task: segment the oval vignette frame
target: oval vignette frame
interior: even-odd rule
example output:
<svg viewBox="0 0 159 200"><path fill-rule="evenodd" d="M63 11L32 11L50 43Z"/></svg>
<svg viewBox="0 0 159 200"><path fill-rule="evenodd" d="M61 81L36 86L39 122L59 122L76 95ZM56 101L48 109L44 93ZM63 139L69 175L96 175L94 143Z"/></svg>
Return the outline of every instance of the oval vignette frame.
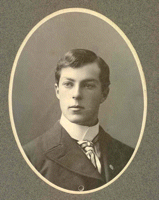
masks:
<svg viewBox="0 0 159 200"><path fill-rule="evenodd" d="M22 43L19 49L13 64L13 66L10 79L9 92L9 112L11 124L14 136L21 153L29 166L41 179L49 185L61 191L73 194L83 194L90 193L101 190L109 185L119 178L127 168L133 159L138 149L142 139L146 122L147 108L147 94L146 83L142 67L137 54L134 48L129 40L126 36L120 29L120 28L109 19L103 15L96 12L88 9L78 8L68 8L70 9L65 9L57 11L47 16L43 19L36 25L33 28L28 34ZM141 81L143 93L143 105L144 103L143 110L143 116L140 134L134 151L130 159L126 165L118 175L110 181L104 185L92 190L79 192L77 191L73 191L61 188L62 187L57 186L51 182L49 181L38 172L31 163L25 153L21 145L16 129L13 116L12 94L13 90L13 84L17 63L21 54L22 51L28 41L32 35L39 27L50 19L59 15L66 13L70 13L72 12L83 13L92 15L104 21L114 28L123 39L128 46L136 62L138 69Z"/></svg>

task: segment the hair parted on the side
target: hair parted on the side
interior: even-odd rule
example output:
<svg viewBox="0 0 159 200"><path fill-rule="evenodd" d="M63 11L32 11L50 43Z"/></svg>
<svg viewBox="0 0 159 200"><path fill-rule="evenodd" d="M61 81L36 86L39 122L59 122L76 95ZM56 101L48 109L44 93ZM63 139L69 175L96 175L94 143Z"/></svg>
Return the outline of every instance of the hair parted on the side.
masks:
<svg viewBox="0 0 159 200"><path fill-rule="evenodd" d="M93 63L97 63L101 71L100 74L100 79L102 87L102 91L103 91L108 88L108 87L110 84L110 78L109 80L110 72L109 67L103 59L95 54L94 52L86 49L72 49L65 54L63 58L62 58L58 61L57 66L55 72L55 81L58 85L59 83L62 68L70 67L73 68L79 68L87 64Z"/></svg>

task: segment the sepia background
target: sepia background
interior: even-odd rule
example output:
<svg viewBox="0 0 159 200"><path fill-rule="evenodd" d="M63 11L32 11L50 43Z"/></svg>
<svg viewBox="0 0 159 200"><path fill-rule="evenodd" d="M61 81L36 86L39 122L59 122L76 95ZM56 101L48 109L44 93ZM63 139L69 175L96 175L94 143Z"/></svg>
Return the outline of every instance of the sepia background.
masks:
<svg viewBox="0 0 159 200"><path fill-rule="evenodd" d="M0 195L1 199L89 199L139 199L158 199L158 191L157 166L158 158L157 154L158 130L158 84L157 80L158 70L158 17L157 13L159 5L156 1L129 1L121 0L120 2L101 0L87 0L53 1L47 0L23 1L7 1L1 0L1 9L2 15L1 26L2 30L1 51L2 56L0 68L0 85L1 99L0 104L2 108L0 114L1 120L0 124L1 134L0 146L1 152L0 151L1 160L0 164L2 172L0 176ZM30 30L42 19L46 16L60 9L68 8L70 7L79 7L91 9L104 15L110 19L121 28L130 40L137 52L145 74L148 91L148 111L147 122L144 135L139 149L132 163L121 177L108 187L100 191L91 194L83 195L73 195L61 192L49 186L36 176L26 163L21 154L18 148L13 135L9 119L8 108L8 94L9 80L12 67L16 54L22 42Z"/></svg>
<svg viewBox="0 0 159 200"><path fill-rule="evenodd" d="M13 83L13 113L16 129L22 145L27 143L36 137L44 133L54 125L60 118L61 112L58 101L55 95L54 84L55 84L54 75L55 70L58 60L68 51L75 48L80 48L92 50L106 61L110 68L110 91L107 99L100 107L99 119L102 126L109 134L123 142L135 148L140 133L143 114L143 91L138 67L132 53L127 44L119 33L109 24L103 20L87 13L75 12L72 13L68 12L56 16L50 19L40 26L32 35L26 43L22 51L18 60Z"/></svg>

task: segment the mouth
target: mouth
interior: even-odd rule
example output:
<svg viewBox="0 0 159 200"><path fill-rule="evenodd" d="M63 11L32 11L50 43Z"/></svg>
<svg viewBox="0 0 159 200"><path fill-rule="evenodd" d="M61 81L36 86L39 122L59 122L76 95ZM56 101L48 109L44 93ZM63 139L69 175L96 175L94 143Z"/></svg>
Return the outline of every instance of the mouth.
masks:
<svg viewBox="0 0 159 200"><path fill-rule="evenodd" d="M82 106L77 105L73 105L73 106L68 107L72 110L77 111L84 109L84 107Z"/></svg>

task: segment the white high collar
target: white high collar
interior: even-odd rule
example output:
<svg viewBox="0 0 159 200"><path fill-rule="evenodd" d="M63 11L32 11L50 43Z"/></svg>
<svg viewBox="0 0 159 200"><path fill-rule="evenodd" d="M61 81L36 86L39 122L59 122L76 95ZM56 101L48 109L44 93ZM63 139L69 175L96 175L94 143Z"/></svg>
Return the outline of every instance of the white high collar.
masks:
<svg viewBox="0 0 159 200"><path fill-rule="evenodd" d="M71 122L62 114L60 121L60 123L63 127L68 133L72 138L79 141L84 140L92 141L95 138L99 131L99 122L94 126L88 127L90 126L84 126L76 124Z"/></svg>

